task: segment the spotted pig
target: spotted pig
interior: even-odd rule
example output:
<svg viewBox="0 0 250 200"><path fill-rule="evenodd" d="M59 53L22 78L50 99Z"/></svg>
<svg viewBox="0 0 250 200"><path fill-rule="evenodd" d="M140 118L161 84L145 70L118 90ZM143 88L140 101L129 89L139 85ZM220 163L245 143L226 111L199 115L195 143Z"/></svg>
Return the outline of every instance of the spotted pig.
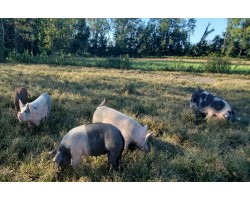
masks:
<svg viewBox="0 0 250 200"><path fill-rule="evenodd" d="M238 120L240 119L236 117L234 112L231 108L229 104L223 99L219 97L215 96L204 90L200 88L198 88L192 95L190 102L190 108L192 108L199 113L204 114L205 114L207 118L215 117L221 119Z"/></svg>

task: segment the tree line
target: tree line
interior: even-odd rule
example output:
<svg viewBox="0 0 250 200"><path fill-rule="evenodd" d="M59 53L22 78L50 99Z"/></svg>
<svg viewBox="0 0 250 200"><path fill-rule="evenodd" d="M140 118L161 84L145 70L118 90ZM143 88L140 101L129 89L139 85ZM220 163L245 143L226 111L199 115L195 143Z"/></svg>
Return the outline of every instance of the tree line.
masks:
<svg viewBox="0 0 250 200"><path fill-rule="evenodd" d="M152 18L148 19L134 18L96 18L86 19L82 18L78 19L60 18L0 18L0 61L5 61L9 54L19 55L25 53L33 56L44 54L51 56L59 55L82 56L96 56L100 57L115 56L113 57L128 55L129 57L170 56L207 56L211 55L220 56L239 57L250 58L250 19L241 18L235 19L227 19L227 27L225 31L222 35L217 35L209 42L206 37L215 30L208 24L199 42L195 44L190 43L190 39L196 27L196 20L193 18L186 19L182 18Z"/></svg>

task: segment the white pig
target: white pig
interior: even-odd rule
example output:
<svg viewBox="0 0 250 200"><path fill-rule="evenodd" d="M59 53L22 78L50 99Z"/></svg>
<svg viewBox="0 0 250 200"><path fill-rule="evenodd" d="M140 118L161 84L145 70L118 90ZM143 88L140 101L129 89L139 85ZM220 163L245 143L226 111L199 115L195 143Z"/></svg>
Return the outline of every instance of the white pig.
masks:
<svg viewBox="0 0 250 200"><path fill-rule="evenodd" d="M98 122L107 123L111 124L116 127L120 130L123 136L125 141L125 145L124 149L128 149L129 145L132 144L139 148L145 152L149 152L150 148L148 144L148 138L153 134L151 133L147 133L147 125L143 126L142 126L136 121L132 118L113 109L102 105L105 103L105 99L97 108L93 115L93 119L92 122L94 123Z"/></svg>
<svg viewBox="0 0 250 200"><path fill-rule="evenodd" d="M18 118L20 122L27 122L30 124L34 124L37 126L39 126L41 120L46 118L47 119L50 113L51 109L51 99L49 95L45 93L42 93L37 99L30 103L23 105L23 104L19 99L19 103L20 109L21 111L17 113L17 118Z"/></svg>

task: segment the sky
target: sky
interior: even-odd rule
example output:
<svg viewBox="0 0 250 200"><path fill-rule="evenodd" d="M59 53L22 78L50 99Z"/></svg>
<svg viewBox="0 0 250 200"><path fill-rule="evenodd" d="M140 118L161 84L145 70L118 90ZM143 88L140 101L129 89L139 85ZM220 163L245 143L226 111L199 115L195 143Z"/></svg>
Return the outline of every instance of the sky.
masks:
<svg viewBox="0 0 250 200"><path fill-rule="evenodd" d="M206 39L208 40L212 40L216 35L218 35L222 36L222 33L226 31L227 23L227 19L225 18L194 18L198 21L196 21L196 26L194 34L192 35L190 39L191 43L195 44L196 43L200 40L209 22L210 24L209 30L211 30L212 28L216 29L211 33L210 33Z"/></svg>

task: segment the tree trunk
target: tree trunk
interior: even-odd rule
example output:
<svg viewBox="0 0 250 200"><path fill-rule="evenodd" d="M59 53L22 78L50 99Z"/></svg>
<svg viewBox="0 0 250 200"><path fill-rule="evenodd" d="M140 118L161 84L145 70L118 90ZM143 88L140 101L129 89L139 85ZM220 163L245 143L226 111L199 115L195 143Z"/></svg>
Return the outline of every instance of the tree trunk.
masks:
<svg viewBox="0 0 250 200"><path fill-rule="evenodd" d="M223 55L226 49L226 47L228 40L229 30L227 28L227 30L224 37L223 47L221 52Z"/></svg>
<svg viewBox="0 0 250 200"><path fill-rule="evenodd" d="M1 41L2 39L2 44L4 47L4 28L3 19L1 17L1 24L2 34L1 34L2 36Z"/></svg>

